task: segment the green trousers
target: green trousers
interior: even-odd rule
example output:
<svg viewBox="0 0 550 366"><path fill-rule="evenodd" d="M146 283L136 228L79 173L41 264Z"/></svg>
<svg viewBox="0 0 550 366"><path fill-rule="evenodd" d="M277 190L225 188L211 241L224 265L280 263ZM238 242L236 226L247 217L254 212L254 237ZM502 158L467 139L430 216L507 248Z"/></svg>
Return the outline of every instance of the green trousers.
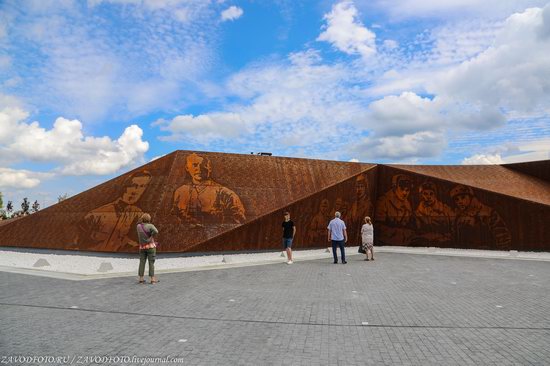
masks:
<svg viewBox="0 0 550 366"><path fill-rule="evenodd" d="M139 251L140 255L140 261L138 273L139 276L142 277L144 276L145 266L146 261L148 260L149 264L149 276L152 277L154 276L154 264L156 256L156 248L151 248L149 249L143 249Z"/></svg>

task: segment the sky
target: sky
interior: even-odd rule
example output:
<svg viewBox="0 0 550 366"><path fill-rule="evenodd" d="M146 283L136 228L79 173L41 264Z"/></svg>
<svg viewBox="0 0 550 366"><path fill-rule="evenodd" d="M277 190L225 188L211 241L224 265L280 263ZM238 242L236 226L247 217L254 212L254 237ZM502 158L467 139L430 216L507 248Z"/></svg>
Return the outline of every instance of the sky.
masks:
<svg viewBox="0 0 550 366"><path fill-rule="evenodd" d="M177 149L236 153L269 152L279 156L380 163L435 164L493 164L550 159L550 2L531 0L361 0L349 1L251 0L247 1L213 0L0 0L0 193L18 209L24 196L44 207L55 203L61 194L69 197Z"/></svg>

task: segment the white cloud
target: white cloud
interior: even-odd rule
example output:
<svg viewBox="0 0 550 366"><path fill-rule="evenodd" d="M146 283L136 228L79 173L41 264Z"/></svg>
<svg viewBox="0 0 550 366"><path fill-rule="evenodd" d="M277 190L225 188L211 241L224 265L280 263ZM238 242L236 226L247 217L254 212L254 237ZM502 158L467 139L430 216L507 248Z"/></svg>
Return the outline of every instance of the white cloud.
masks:
<svg viewBox="0 0 550 366"><path fill-rule="evenodd" d="M239 18L243 15L243 11L242 8L235 6L230 6L230 7L221 12L221 17L222 21L226 21L230 20L231 21L235 20Z"/></svg>
<svg viewBox="0 0 550 366"><path fill-rule="evenodd" d="M422 53L414 62L427 63L429 68L448 66L454 66L472 58L484 51L489 47L493 46L498 33L502 28L503 24L502 20L490 21L486 19L467 19L437 27L429 32L425 41L429 43L432 47L426 54L426 59L422 58Z"/></svg>
<svg viewBox="0 0 550 366"><path fill-rule="evenodd" d="M411 159L432 157L440 154L446 146L445 138L441 132L423 131L397 136L387 136L375 138L367 138L359 144L353 147L353 151L359 156L365 160L380 159L388 159L394 161L403 161Z"/></svg>
<svg viewBox="0 0 550 366"><path fill-rule="evenodd" d="M208 1L198 0L88 0L88 6L91 8L104 4L109 4L127 6L133 6L135 12L143 12L162 13L168 16L172 15L176 19L182 22L186 22L189 21L192 14L197 7L201 7L208 4ZM169 13L163 13L165 10Z"/></svg>
<svg viewBox="0 0 550 366"><path fill-rule="evenodd" d="M471 156L463 159L461 164L466 165L487 165L502 164L505 162L499 154L475 154Z"/></svg>
<svg viewBox="0 0 550 366"><path fill-rule="evenodd" d="M81 121L75 120L69 120L61 117L57 118L52 128L48 130L40 126L39 122L27 123L23 121L28 117L28 113L19 107L5 107L0 109L0 149L1 153L0 162L5 165L28 160L36 162L61 164L53 171L63 174L74 175L97 174L108 174L113 173L124 167L143 161L143 155L148 149L148 143L142 140L143 131L135 125L128 126L118 140L111 140L108 136L100 137L83 136Z"/></svg>
<svg viewBox="0 0 550 366"><path fill-rule="evenodd" d="M447 26L433 33L434 41L433 47L428 53L421 52L407 64L403 59L404 68L387 71L369 91L370 95L408 91L431 94L440 100L442 109L447 109L446 113L453 113L456 119L467 116L455 124L470 127L480 126L484 128L501 125L507 117L533 113L540 115L550 111L546 102L550 98L550 32L545 31L550 28L550 4L543 8L533 8L513 15L503 22L492 23L479 27L473 22L462 23L457 27ZM469 28L477 30L465 31Z"/></svg>
<svg viewBox="0 0 550 366"><path fill-rule="evenodd" d="M462 160L462 164L468 165L477 164L499 164L514 163L539 160L546 160L550 159L550 138L540 138L529 141L513 142L505 145L489 146L485 146L483 150L490 150L491 152L474 154Z"/></svg>
<svg viewBox="0 0 550 366"><path fill-rule="evenodd" d="M108 138L93 138L89 137L79 141L82 142L80 158L74 160L60 169L61 174L74 175L82 175L93 174L102 175L114 173L123 168L139 162L143 162L143 154L148 150L149 146L148 142L142 141L143 131L136 125L131 125L125 129L123 133L116 141L112 141Z"/></svg>
<svg viewBox="0 0 550 366"><path fill-rule="evenodd" d="M184 8L180 8L182 9L176 9L174 12L174 14L175 18L181 22L187 22L191 20L191 13L188 9Z"/></svg>
<svg viewBox="0 0 550 366"><path fill-rule="evenodd" d="M161 120L154 123L171 134L162 139L169 140L177 140L202 144L231 141L239 144L240 148L252 151L258 148L283 151L305 149L316 150L316 145L332 141L332 147L342 144L353 135L357 133L356 124L365 110L358 99L353 88L349 88L347 83L352 81L348 72L341 64L329 66L322 64L318 52L309 50L289 55L285 64L262 64L254 65L232 76L226 83L226 88L229 94L240 98L243 102L227 105L223 110L197 115L180 115L168 121Z"/></svg>
<svg viewBox="0 0 550 366"><path fill-rule="evenodd" d="M423 0L369 0L367 1L361 1L367 8L375 7L389 13L394 19L419 18L423 18L434 17L446 19L453 19L466 17L479 16L486 18L506 16L514 12L521 11L527 7L540 6L544 6L548 0L487 0L483 1L477 0L447 0L443 1Z"/></svg>
<svg viewBox="0 0 550 366"><path fill-rule="evenodd" d="M472 105L454 104L443 98L436 97L431 99L411 92L404 92L398 96L387 96L370 104L361 125L371 132L368 138L352 149L353 152L365 151L361 156L371 158L393 159L401 161L410 158L424 158L437 156L441 154L447 145L445 131L472 129L488 129L500 125L503 121L501 114L489 108L480 110L478 106Z"/></svg>
<svg viewBox="0 0 550 366"><path fill-rule="evenodd" d="M394 46L390 40L384 41L375 58L377 62L374 68L379 70L378 75L374 78L372 86L365 92L369 95L378 97L408 91L424 93L435 93L435 80L461 64L474 58L495 44L496 37L503 26L503 21L494 21L465 19L458 22L448 23L424 31L416 36L413 41L404 42Z"/></svg>
<svg viewBox="0 0 550 366"><path fill-rule="evenodd" d="M358 18L358 12L352 1L343 1L333 6L331 12L323 16L327 23L323 32L318 36L317 41L325 41L330 43L337 49L345 53L352 55L360 55L365 59L376 53L375 34L363 25Z"/></svg>
<svg viewBox="0 0 550 366"><path fill-rule="evenodd" d="M370 104L369 108L368 125L375 130L378 136L390 136L410 134L418 131L439 130L444 126L441 116L437 112L437 101L431 100L427 98L423 98L411 92L405 92L398 96L388 96L381 99Z"/></svg>
<svg viewBox="0 0 550 366"><path fill-rule="evenodd" d="M40 183L40 173L33 172L26 170L18 170L7 168L0 168L0 187L5 188L29 189L38 186Z"/></svg>
<svg viewBox="0 0 550 366"><path fill-rule="evenodd" d="M501 129L514 116L530 113L536 117L548 110L545 100L550 100L548 45L549 27L546 20L549 6L544 9L531 9L511 17L506 22L493 22L481 28L461 22L457 28L445 27L433 33L438 38L430 40L432 48L423 49L409 58L401 50L408 46L387 42L367 60L363 58L326 64L319 52L311 49L290 55L282 62L266 62L253 64L230 77L223 87L233 102L212 111L197 115L186 114L155 123L170 134L163 139L185 141L192 146L215 143L222 147L237 146L243 150L258 150L254 146L292 154L308 154L318 157L339 154L347 160L350 156L366 160L385 159L396 161L412 161L441 155L454 134L463 134L467 131L484 134ZM326 17L327 26L322 36L336 47L352 54L360 54L353 31L345 34L345 38L329 38L341 34L328 32L330 27L343 24L363 27L357 19L357 11L351 2L339 2ZM370 72L364 65L371 63L387 73ZM467 152L493 156L495 152L472 151ZM468 27L477 29L464 32ZM387 65L400 65L388 69Z"/></svg>
<svg viewBox="0 0 550 366"><path fill-rule="evenodd" d="M441 75L437 78L433 87L436 92L441 95L445 94L454 100L470 102L475 101L482 105L500 108L504 111L515 111L530 112L539 108L548 109L547 103L550 98L550 36L545 36L545 29L550 26L550 4L543 9L537 8L528 9L524 12L512 15L506 21L493 46L480 54L476 57Z"/></svg>
<svg viewBox="0 0 550 366"><path fill-rule="evenodd" d="M421 158L432 157L440 154L446 146L446 141L444 134L446 123L438 112L440 102L427 98L423 98L411 92L405 92L398 96L389 96L371 103L360 124L363 128L370 131L369 136L361 140L357 139L349 148L351 154L360 158L364 161L370 161L378 159L386 159L394 161L403 161Z"/></svg>
<svg viewBox="0 0 550 366"><path fill-rule="evenodd" d="M550 4L543 9L535 8L510 16L495 34L493 44L480 53L478 44L455 59L466 57L465 61L431 72L420 73L412 71L413 78L408 78L398 71L387 72L381 79L392 80L389 87L382 82L377 88L378 92L414 87L416 92L403 92L398 96L387 96L370 104L365 123L373 131L367 141L372 148L370 154L391 158L432 156L440 154L445 146L444 131L452 132L472 130L493 130L506 124L509 119L528 114L532 117L545 116L550 110L547 102L550 98L550 36L546 36L550 21ZM508 161L505 156L498 153L478 153L465 159L465 162L491 162ZM430 99L417 96L422 91L431 95ZM442 56L440 64L453 63L449 60L444 62ZM434 138L441 138L438 143Z"/></svg>
<svg viewBox="0 0 550 366"><path fill-rule="evenodd" d="M21 81L16 92L29 103L65 116L91 122L102 122L107 118L127 119L153 111L178 109L201 97L201 86L215 61L215 45L218 36L216 19L218 15L211 3L202 1L91 1L88 8L49 6L34 6L29 2L22 3L16 13L13 6L2 9L10 13L7 40L10 44L10 60L3 73L7 78L19 77Z"/></svg>
<svg viewBox="0 0 550 366"><path fill-rule="evenodd" d="M190 115L182 115L174 117L171 121L161 120L156 121L153 125L159 126L162 131L170 131L172 135L168 138L163 139L172 141L182 140L187 136L192 136L203 142L206 142L213 139L234 138L247 132L246 123L238 113L211 113L206 115L200 115L196 116Z"/></svg>
<svg viewBox="0 0 550 366"><path fill-rule="evenodd" d="M507 107L502 98L494 99L489 90L476 92L485 77L491 79L485 84L498 83L497 77L488 77L495 70L488 70L469 77L469 82L453 86L472 70L472 65L478 63L489 69L495 68L495 64L488 61L496 50L505 50L516 43L509 39L515 33L509 29L515 23L510 20L502 25L498 41L486 51L479 52L481 41L455 59L470 58L458 65L422 74L412 84L397 71L387 73L384 77L401 81L404 86L421 85L417 92L406 91L394 96L390 95L369 104L369 96L362 89L351 86L353 80L368 80L368 75L363 74L350 64L325 65L318 52L310 50L288 56L290 65L267 65L252 66L231 77L227 84L229 94L250 101L227 106L223 110L196 116L184 115L158 124L171 133L170 139L181 140L185 138L195 139L204 143L213 139L227 140L247 136L262 137L256 141L282 141L305 148L328 141L331 126L343 127L346 136L356 129L353 141L360 141L362 132L368 132L369 137L357 146L370 146L368 154L358 156L400 160L433 157L442 153L446 145L445 131L494 129L505 124ZM536 28L526 26L524 33L533 40L523 47L526 52L543 61L547 58L541 43L546 41L538 36L545 28L540 25ZM540 14L529 15L530 11L510 18L527 16L526 23L540 24ZM550 62L535 62L539 69L531 69L531 75L543 75ZM544 95L550 90L544 83L549 79L537 80L540 92ZM332 13L338 13L337 6L352 7L351 3L338 3ZM508 74L514 74L513 67L505 62ZM431 94L430 98L418 95L424 90ZM514 88L519 91L523 86L519 83ZM274 131L279 132L279 138L275 137ZM508 31L509 37L502 36Z"/></svg>
<svg viewBox="0 0 550 366"><path fill-rule="evenodd" d="M395 40L389 39L383 41L383 46L388 49L392 50L397 48L399 47L399 43Z"/></svg>

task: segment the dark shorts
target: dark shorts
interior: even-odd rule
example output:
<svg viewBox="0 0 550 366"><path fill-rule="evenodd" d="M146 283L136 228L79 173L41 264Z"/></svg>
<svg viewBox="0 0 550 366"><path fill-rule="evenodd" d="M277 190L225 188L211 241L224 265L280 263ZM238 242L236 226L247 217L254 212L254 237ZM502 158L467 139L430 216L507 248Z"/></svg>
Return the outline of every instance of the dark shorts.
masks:
<svg viewBox="0 0 550 366"><path fill-rule="evenodd" d="M284 249L291 248L293 239L291 238L283 238L283 245Z"/></svg>

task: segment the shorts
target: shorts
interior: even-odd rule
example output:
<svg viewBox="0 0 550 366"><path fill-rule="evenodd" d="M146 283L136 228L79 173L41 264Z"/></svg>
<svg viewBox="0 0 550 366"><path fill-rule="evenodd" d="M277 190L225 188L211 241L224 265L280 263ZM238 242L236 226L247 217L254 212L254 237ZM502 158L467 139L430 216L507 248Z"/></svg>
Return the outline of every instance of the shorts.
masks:
<svg viewBox="0 0 550 366"><path fill-rule="evenodd" d="M293 239L291 238L283 238L283 245L284 249L291 248Z"/></svg>

